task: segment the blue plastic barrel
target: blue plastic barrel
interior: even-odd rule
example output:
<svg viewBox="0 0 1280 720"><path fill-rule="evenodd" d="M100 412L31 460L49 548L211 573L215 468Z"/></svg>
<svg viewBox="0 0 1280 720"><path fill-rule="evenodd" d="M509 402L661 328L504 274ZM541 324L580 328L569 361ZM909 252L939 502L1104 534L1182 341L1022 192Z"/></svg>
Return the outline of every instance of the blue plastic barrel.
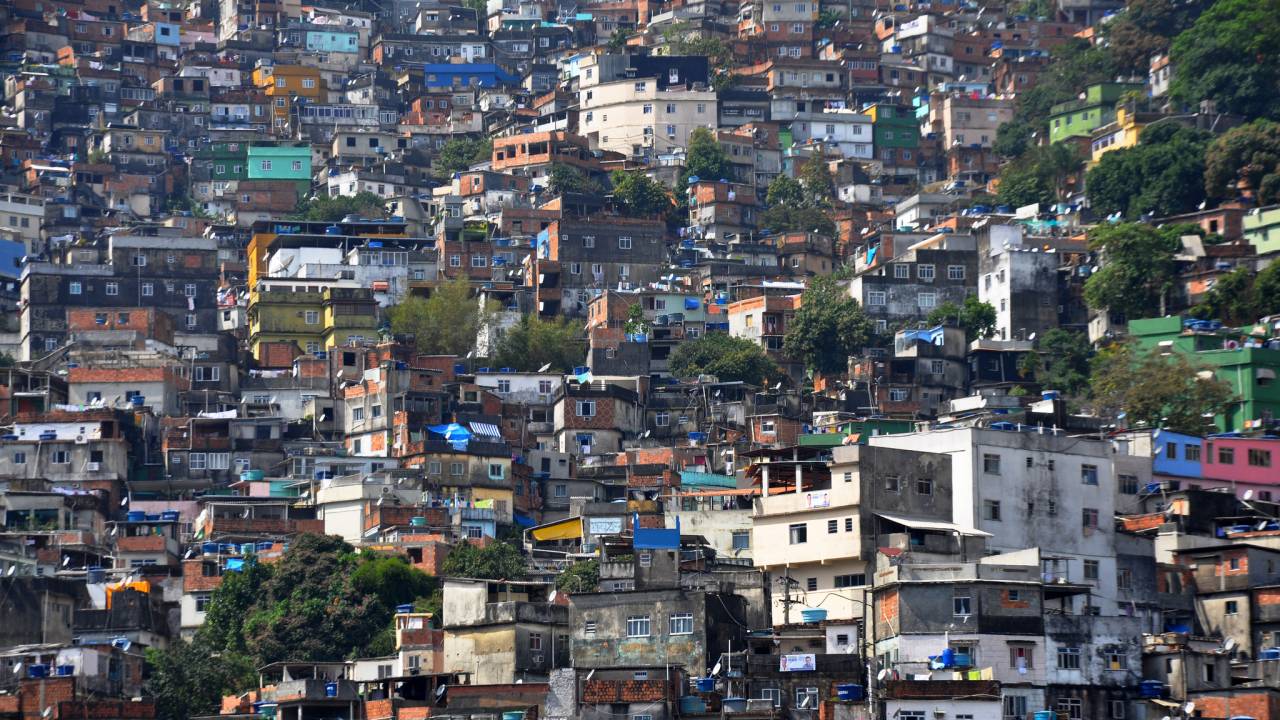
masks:
<svg viewBox="0 0 1280 720"><path fill-rule="evenodd" d="M714 691L716 681L714 677L708 677L704 678L696 678L696 687L699 692L709 692Z"/></svg>
<svg viewBox="0 0 1280 720"><path fill-rule="evenodd" d="M180 515L179 511L163 511L160 516L160 520L167 522L175 522L180 519Z"/></svg>
<svg viewBox="0 0 1280 720"><path fill-rule="evenodd" d="M325 697L336 698L338 695L338 683L334 682L330 682L325 684Z"/></svg>
<svg viewBox="0 0 1280 720"><path fill-rule="evenodd" d="M55 674L58 676L72 676L74 673L75 665L58 665L55 669Z"/></svg>
<svg viewBox="0 0 1280 720"><path fill-rule="evenodd" d="M127 514L127 522L144 522L147 518L145 511L129 511Z"/></svg>
<svg viewBox="0 0 1280 720"><path fill-rule="evenodd" d="M33 664L28 667L28 674L30 678L44 678L48 677L49 670L49 666L44 664Z"/></svg>
<svg viewBox="0 0 1280 720"><path fill-rule="evenodd" d="M135 407L141 407L145 405L145 396L139 395L134 395L131 399L132 405Z"/></svg>

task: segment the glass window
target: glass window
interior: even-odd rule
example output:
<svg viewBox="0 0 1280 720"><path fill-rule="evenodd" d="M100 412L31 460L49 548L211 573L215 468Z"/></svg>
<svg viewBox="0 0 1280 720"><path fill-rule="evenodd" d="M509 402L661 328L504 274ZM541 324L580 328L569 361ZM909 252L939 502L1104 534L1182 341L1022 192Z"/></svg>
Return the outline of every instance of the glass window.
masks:
<svg viewBox="0 0 1280 720"><path fill-rule="evenodd" d="M644 615L640 616L629 616L627 620L627 637L649 637L651 620L649 615Z"/></svg>

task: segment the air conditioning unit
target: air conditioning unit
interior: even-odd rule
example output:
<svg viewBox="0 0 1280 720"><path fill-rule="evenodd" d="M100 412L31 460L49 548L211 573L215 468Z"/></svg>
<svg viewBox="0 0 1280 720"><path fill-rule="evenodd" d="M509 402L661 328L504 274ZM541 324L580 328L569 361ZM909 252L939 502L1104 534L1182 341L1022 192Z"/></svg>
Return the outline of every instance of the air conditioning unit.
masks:
<svg viewBox="0 0 1280 720"><path fill-rule="evenodd" d="M544 654L532 654L531 657L531 661L535 664L541 664L544 660Z"/></svg>
<svg viewBox="0 0 1280 720"><path fill-rule="evenodd" d="M76 435L74 440L75 444L88 444L88 439L85 435L81 434L80 435Z"/></svg>
<svg viewBox="0 0 1280 720"><path fill-rule="evenodd" d="M87 472L96 472L100 471L100 462L87 462L85 468Z"/></svg>

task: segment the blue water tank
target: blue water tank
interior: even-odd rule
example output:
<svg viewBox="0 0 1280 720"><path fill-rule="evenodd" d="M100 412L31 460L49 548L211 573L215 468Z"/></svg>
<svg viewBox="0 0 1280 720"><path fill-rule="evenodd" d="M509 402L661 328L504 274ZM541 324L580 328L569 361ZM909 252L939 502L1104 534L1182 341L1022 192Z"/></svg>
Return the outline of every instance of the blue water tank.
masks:
<svg viewBox="0 0 1280 720"><path fill-rule="evenodd" d="M708 677L706 678L697 678L695 682L696 687L699 692L709 692L714 691L716 681L714 677Z"/></svg>
<svg viewBox="0 0 1280 720"><path fill-rule="evenodd" d="M1280 647L1273 647L1271 648L1266 648L1261 650L1259 654L1259 660L1280 660Z"/></svg>
<svg viewBox="0 0 1280 720"><path fill-rule="evenodd" d="M330 682L325 684L325 697L336 698L338 695L338 683L334 682Z"/></svg>
<svg viewBox="0 0 1280 720"><path fill-rule="evenodd" d="M215 542L204 542L201 547L203 554L217 554L219 550L219 544Z"/></svg>
<svg viewBox="0 0 1280 720"><path fill-rule="evenodd" d="M1163 696L1165 687L1163 682L1156 680L1145 680L1140 682L1139 689L1140 697L1147 698L1158 698Z"/></svg>
<svg viewBox="0 0 1280 720"><path fill-rule="evenodd" d="M44 664L33 664L28 667L28 676L31 678L44 678L48 677L49 670L49 666Z"/></svg>
<svg viewBox="0 0 1280 720"><path fill-rule="evenodd" d="M837 698L843 701L859 701L864 699L865 695L863 686L856 684L836 684Z"/></svg>
<svg viewBox="0 0 1280 720"><path fill-rule="evenodd" d="M143 511L129 511L127 514L127 522L144 522L146 519L146 513Z"/></svg>
<svg viewBox="0 0 1280 720"><path fill-rule="evenodd" d="M161 521L172 522L180 520L180 515L179 511L163 511L160 516Z"/></svg>
<svg viewBox="0 0 1280 720"><path fill-rule="evenodd" d="M411 604L402 604L396 606L396 613L403 614L412 613L414 606Z"/></svg>
<svg viewBox="0 0 1280 720"><path fill-rule="evenodd" d="M134 407L141 407L145 405L145 396L141 395L135 395L131 397L131 402Z"/></svg>
<svg viewBox="0 0 1280 720"><path fill-rule="evenodd" d="M827 614L827 609L805 609L801 611L801 618L803 623L810 624L819 623L825 621Z"/></svg>

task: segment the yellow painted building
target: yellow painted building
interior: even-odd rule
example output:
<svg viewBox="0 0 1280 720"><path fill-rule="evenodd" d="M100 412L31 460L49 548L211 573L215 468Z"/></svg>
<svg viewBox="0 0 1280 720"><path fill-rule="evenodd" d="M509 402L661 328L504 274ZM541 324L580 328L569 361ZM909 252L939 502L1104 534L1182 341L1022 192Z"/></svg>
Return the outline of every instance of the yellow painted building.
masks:
<svg viewBox="0 0 1280 720"><path fill-rule="evenodd" d="M1098 163L1103 154L1114 150L1133 147L1139 144L1139 139L1142 131L1151 121L1160 117L1145 113L1135 113L1132 109L1122 104L1117 106L1115 120L1095 130L1092 136L1090 165Z"/></svg>
<svg viewBox="0 0 1280 720"><path fill-rule="evenodd" d="M324 82L319 69L300 65L275 65L255 67L252 77L254 86L262 90L271 100L273 133L280 134L287 132L295 98L303 98L314 103L321 98Z"/></svg>

